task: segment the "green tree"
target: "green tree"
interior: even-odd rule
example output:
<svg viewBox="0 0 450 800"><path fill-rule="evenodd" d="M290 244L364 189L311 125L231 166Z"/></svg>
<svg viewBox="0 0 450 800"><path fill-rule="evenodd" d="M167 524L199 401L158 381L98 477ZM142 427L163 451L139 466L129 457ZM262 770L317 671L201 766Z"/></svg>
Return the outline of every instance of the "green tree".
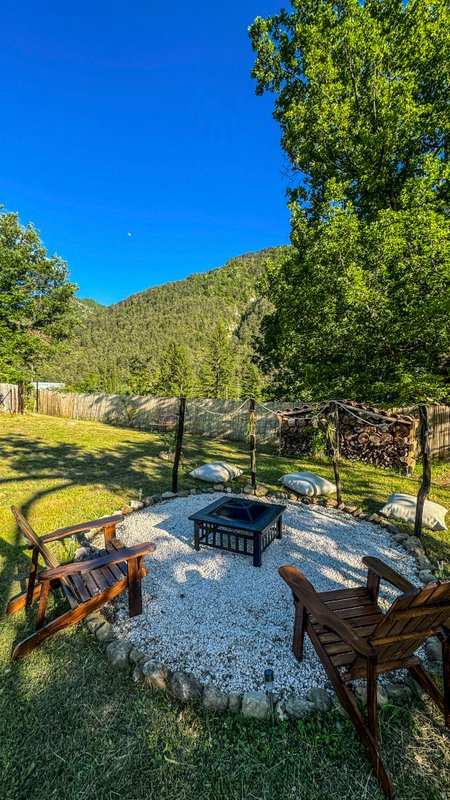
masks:
<svg viewBox="0 0 450 800"><path fill-rule="evenodd" d="M49 256L39 237L38 233L31 223L26 226L21 226L17 213L5 212L0 206L0 373L4 380L29 379L34 375L37 367L48 354L53 344L67 336L72 318L72 298L77 287L69 282L66 262L56 255Z"/></svg>
<svg viewBox="0 0 450 800"><path fill-rule="evenodd" d="M441 399L449 396L450 382L450 235L449 222L450 48L448 3L419 0L342 0L295 0L292 8L266 20L257 19L249 31L257 57L253 72L259 94L265 90L276 92L275 115L283 131L282 143L291 163L294 183L289 192L294 250L282 265L271 265L265 279L265 291L277 309L263 321L265 369L273 375L272 395L310 398L348 396L375 401L406 402L424 398Z"/></svg>
<svg viewBox="0 0 450 800"><path fill-rule="evenodd" d="M154 378L150 383L150 387L153 394L158 396L175 397L184 395L191 397L194 395L195 385L195 378L188 350L176 340L171 339L161 361L160 366Z"/></svg>
<svg viewBox="0 0 450 800"><path fill-rule="evenodd" d="M216 399L235 399L240 395L236 373L237 368L232 337L224 322L219 321L211 331L200 367L200 393L205 397Z"/></svg>
<svg viewBox="0 0 450 800"><path fill-rule="evenodd" d="M286 10L266 19L257 18L250 28L252 44L257 56L252 75L256 79L258 95L268 90L276 93L274 116L282 128L282 144L288 156L293 172L300 180L290 195L303 216L320 216L334 205L349 201L360 216L369 216L384 208L399 210L420 198L443 210L447 208L449 199L450 75L450 8L447 0L408 0L293 0L291 13Z"/></svg>

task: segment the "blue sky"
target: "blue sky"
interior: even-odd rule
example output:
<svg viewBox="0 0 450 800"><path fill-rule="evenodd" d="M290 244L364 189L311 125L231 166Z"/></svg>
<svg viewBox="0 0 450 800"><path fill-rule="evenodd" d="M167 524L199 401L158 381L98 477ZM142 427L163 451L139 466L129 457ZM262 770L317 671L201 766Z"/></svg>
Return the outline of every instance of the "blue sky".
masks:
<svg viewBox="0 0 450 800"><path fill-rule="evenodd" d="M150 286L216 267L235 255L289 241L289 225L279 128L272 118L273 96L256 97L249 73L254 59L246 29L255 17L278 12L282 0L232 0L218 4L196 0L169 3L88 0L3 3L0 30L1 112L0 137L0 202L9 210L19 211L21 222L34 221L47 247L68 261L72 278L80 287L79 294L108 304Z"/></svg>

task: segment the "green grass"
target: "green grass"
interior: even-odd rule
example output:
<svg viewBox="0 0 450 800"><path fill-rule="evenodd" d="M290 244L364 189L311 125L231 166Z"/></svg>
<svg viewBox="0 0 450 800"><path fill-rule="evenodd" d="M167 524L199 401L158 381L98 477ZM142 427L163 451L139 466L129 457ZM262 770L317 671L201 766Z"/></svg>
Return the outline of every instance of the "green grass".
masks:
<svg viewBox="0 0 450 800"><path fill-rule="evenodd" d="M55 636L20 663L10 662L12 643L33 629L34 610L0 621L0 793L2 800L52 799L105 800L126 796L127 800L238 800L307 799L378 800L382 797L352 727L336 712L305 724L276 726L182 708L163 695L155 695L109 666L102 649L81 625ZM158 436L94 423L33 416L23 418L0 415L0 599L2 608L19 590L30 559L8 509L12 502L22 507L39 533L114 511L127 500L170 487L171 465L158 457L164 445ZM438 712L428 702L409 709L385 708L382 713L381 738L395 777L398 800L441 800L450 796L450 740ZM416 492L417 484L390 472L342 462L342 478L346 502L375 510L391 490ZM180 487L196 485L184 473L205 459L225 459L247 470L238 483L249 480L246 446L222 441L186 440ZM306 462L286 460L268 452L258 454L258 480L274 487L281 472L308 466L331 478L332 470L325 458ZM450 506L449 470L442 464L435 472L432 498ZM450 548L448 535L426 535L426 546L448 556Z"/></svg>

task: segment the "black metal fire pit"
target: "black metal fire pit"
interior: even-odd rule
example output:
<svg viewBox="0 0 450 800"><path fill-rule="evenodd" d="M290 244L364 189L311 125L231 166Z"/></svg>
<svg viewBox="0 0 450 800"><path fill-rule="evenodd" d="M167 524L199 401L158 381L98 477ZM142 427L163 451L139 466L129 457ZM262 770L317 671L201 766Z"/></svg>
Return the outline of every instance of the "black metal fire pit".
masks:
<svg viewBox="0 0 450 800"><path fill-rule="evenodd" d="M196 550L200 550L200 544L253 557L253 566L260 567L262 563L262 554L274 538L282 538L282 514L286 507L282 505L263 503L242 498L222 498L190 516L189 520L194 521L194 545Z"/></svg>

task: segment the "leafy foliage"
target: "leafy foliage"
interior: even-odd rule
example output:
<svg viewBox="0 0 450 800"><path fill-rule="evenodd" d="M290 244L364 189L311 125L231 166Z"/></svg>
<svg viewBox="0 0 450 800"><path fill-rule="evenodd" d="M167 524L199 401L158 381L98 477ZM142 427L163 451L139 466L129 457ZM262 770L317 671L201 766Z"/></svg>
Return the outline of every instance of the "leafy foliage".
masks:
<svg viewBox="0 0 450 800"><path fill-rule="evenodd" d="M52 345L67 335L71 319L71 301L76 287L69 282L66 263L56 255L49 257L40 240L38 233L31 223L26 226L20 225L18 215L14 213L7 213L0 208L0 373L3 379L13 381L30 378Z"/></svg>
<svg viewBox="0 0 450 800"><path fill-rule="evenodd" d="M450 251L449 204L450 68L449 5L439 2L389 0L294 0L291 10L254 23L249 32L257 55L253 72L259 94L268 89L276 94L274 115L283 129L282 143L292 167L293 185L289 191L294 251L284 264L269 269L264 288L277 310L265 319L262 353L266 371L272 373L272 396L315 398L333 396L402 403L423 399L447 399L450 394Z"/></svg>

